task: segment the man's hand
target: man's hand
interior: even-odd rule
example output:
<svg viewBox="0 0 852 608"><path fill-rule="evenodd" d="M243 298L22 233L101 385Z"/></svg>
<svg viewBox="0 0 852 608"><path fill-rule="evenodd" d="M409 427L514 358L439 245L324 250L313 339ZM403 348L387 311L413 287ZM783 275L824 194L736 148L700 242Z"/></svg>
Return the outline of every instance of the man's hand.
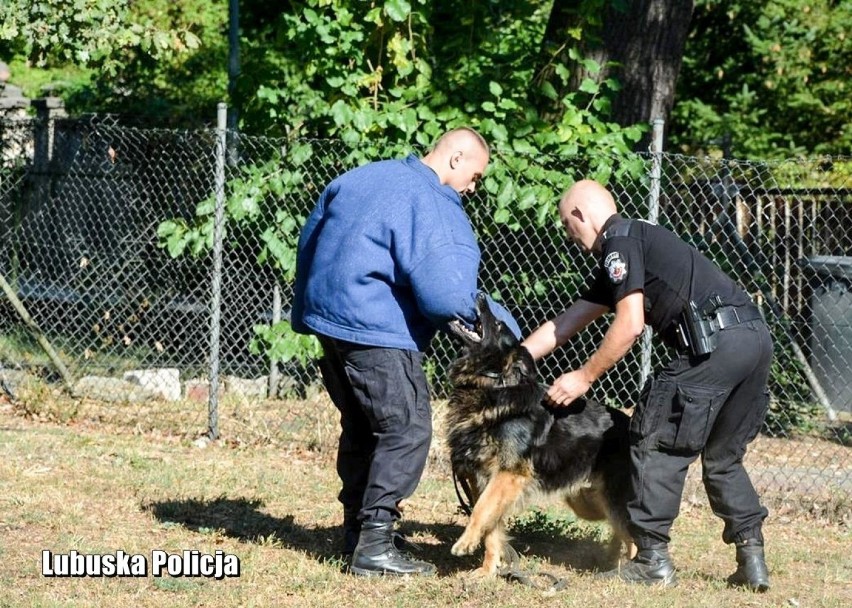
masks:
<svg viewBox="0 0 852 608"><path fill-rule="evenodd" d="M587 392L592 383L587 377L583 370L574 370L560 376L547 391L546 396L548 403L554 406L565 407Z"/></svg>

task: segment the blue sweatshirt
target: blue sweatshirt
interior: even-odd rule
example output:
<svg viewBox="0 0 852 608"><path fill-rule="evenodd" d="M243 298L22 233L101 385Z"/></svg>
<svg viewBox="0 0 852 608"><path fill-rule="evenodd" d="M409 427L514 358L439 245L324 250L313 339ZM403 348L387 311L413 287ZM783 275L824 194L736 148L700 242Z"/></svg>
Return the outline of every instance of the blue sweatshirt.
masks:
<svg viewBox="0 0 852 608"><path fill-rule="evenodd" d="M440 183L436 173L413 154L404 159L373 162L342 174L326 187L301 232L298 248L296 278L291 318L292 328L299 333L315 333L357 344L424 351L439 326L457 317L472 323L475 318L474 304L480 253L470 222L462 207L459 193ZM515 321L502 309L500 316Z"/></svg>

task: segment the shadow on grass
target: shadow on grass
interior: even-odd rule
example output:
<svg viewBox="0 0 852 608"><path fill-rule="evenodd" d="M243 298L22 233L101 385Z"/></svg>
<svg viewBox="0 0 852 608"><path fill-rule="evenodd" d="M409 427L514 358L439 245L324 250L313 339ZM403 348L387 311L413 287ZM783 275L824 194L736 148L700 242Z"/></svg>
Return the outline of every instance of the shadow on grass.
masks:
<svg viewBox="0 0 852 608"><path fill-rule="evenodd" d="M254 499L220 497L210 500L185 499L147 503L142 505L143 511L150 512L160 523L178 525L203 534L217 532L244 542L259 544L277 542L290 549L301 551L320 562L339 563L342 570L346 567L340 552L341 528L337 526L327 527L307 527L297 524L293 516L275 517L261 511L262 501ZM607 545L593 538L576 538L556 537L550 534L525 531L521 534L516 534L512 544L523 557L548 560L552 565L574 570L587 571L602 569L611 563ZM435 564L441 577L472 570L481 565L482 549L472 556L458 557L451 555L450 548L463 531L462 525L405 521L400 526L400 530L409 537L426 537L434 540L418 544L417 557Z"/></svg>

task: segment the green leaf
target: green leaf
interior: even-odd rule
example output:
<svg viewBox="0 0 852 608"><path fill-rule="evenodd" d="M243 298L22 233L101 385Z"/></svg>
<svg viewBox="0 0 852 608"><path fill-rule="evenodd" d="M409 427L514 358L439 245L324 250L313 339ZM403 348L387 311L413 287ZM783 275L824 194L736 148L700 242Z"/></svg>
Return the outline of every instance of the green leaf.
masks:
<svg viewBox="0 0 852 608"><path fill-rule="evenodd" d="M179 223L174 220L166 220L160 224L157 228L157 236L161 238L167 237L175 233L179 228Z"/></svg>
<svg viewBox="0 0 852 608"><path fill-rule="evenodd" d="M187 241L177 235L171 235L166 242L166 249L171 258L176 259L182 255L187 245Z"/></svg>
<svg viewBox="0 0 852 608"><path fill-rule="evenodd" d="M170 47L171 40L167 32L158 31L154 33L153 37L153 41L156 47L160 49L166 49Z"/></svg>
<svg viewBox="0 0 852 608"><path fill-rule="evenodd" d="M381 12L382 14L381 7L375 7L369 10L365 16L365 21L373 23L377 25L382 25Z"/></svg>
<svg viewBox="0 0 852 608"><path fill-rule="evenodd" d="M607 89L614 92L620 91L622 89L622 85L617 79L611 78L607 78L604 82Z"/></svg>
<svg viewBox="0 0 852 608"><path fill-rule="evenodd" d="M303 165L313 154L313 150L311 144L307 142L294 144L289 156L294 165L297 166Z"/></svg>
<svg viewBox="0 0 852 608"><path fill-rule="evenodd" d="M533 155L537 152L537 148L529 142L521 139L517 139L512 142L512 146L516 153Z"/></svg>
<svg viewBox="0 0 852 608"><path fill-rule="evenodd" d="M411 12L411 4L406 0L389 0L385 2L384 8L387 15L393 20L397 22L402 22L407 19Z"/></svg>
<svg viewBox="0 0 852 608"><path fill-rule="evenodd" d="M536 206L537 200L535 191L531 188L525 188L522 192L517 203L517 207L522 210L531 208Z"/></svg>
<svg viewBox="0 0 852 608"><path fill-rule="evenodd" d="M540 91L542 95L549 99L553 100L557 99L558 95L553 85L549 82L543 82L540 87Z"/></svg>
<svg viewBox="0 0 852 608"><path fill-rule="evenodd" d="M416 131L418 127L418 122L417 111L411 108L407 108L407 109L403 111L403 123L405 132L410 134Z"/></svg>
<svg viewBox="0 0 852 608"><path fill-rule="evenodd" d="M493 137L495 141L499 143L506 142L508 139L508 131L504 124L496 124L490 131L491 136Z"/></svg>
<svg viewBox="0 0 852 608"><path fill-rule="evenodd" d="M199 37L194 34L190 31L184 31L184 43L188 49L195 50L201 47L201 41Z"/></svg>
<svg viewBox="0 0 852 608"><path fill-rule="evenodd" d="M511 220L511 215L508 209L502 208L497 210L494 214L494 222L498 224L508 224Z"/></svg>
<svg viewBox="0 0 852 608"><path fill-rule="evenodd" d="M502 87L497 83L492 80L489 84L489 89L490 93L496 97L500 97L502 95L503 91Z"/></svg>
<svg viewBox="0 0 852 608"><path fill-rule="evenodd" d="M539 207L536 213L536 222L539 227L544 227L549 223L550 217L550 209L547 205L543 205Z"/></svg>
<svg viewBox="0 0 852 608"><path fill-rule="evenodd" d="M353 113L351 109L344 100L340 99L331 107L331 114L336 125L343 126L351 122L353 117Z"/></svg>
<svg viewBox="0 0 852 608"><path fill-rule="evenodd" d="M212 215L215 211L216 207L216 196L212 196L199 203L195 212L196 217L204 217Z"/></svg>
<svg viewBox="0 0 852 608"><path fill-rule="evenodd" d="M597 94L600 88L598 84L593 80L589 78L585 78L581 83L579 87L580 91L591 94Z"/></svg>
<svg viewBox="0 0 852 608"><path fill-rule="evenodd" d="M597 61L590 59L585 59L580 62L586 70L591 74L595 75L601 72L601 65Z"/></svg>
<svg viewBox="0 0 852 608"><path fill-rule="evenodd" d="M357 130L353 129L345 129L341 134L341 138L344 143L353 148L357 146L361 140L361 134Z"/></svg>
<svg viewBox="0 0 852 608"><path fill-rule="evenodd" d="M305 8L302 13L303 17L304 17L306 22L310 24L315 24L319 22L319 16L316 11L311 8Z"/></svg>
<svg viewBox="0 0 852 608"><path fill-rule="evenodd" d="M497 207L504 208L508 207L513 201L515 192L515 183L509 178L504 180L503 186L497 196Z"/></svg>

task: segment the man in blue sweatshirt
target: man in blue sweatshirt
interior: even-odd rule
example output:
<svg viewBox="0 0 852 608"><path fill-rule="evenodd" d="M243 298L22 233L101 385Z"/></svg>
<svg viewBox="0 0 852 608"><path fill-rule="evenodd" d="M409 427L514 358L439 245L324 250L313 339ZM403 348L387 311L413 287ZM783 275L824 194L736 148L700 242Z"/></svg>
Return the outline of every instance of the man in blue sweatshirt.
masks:
<svg viewBox="0 0 852 608"><path fill-rule="evenodd" d="M401 501L415 492L425 466L432 434L429 390L422 364L424 352L438 328L455 319L473 323L480 252L460 195L473 193L489 162L490 149L480 134L469 128L458 128L443 135L429 154L367 164L338 176L324 190L300 234L291 322L295 332L317 334L325 353L320 365L324 383L342 418L336 469L343 485L338 497L344 508L344 554L352 553L350 572L359 575L432 575L436 567L400 551L404 543L394 531ZM493 303L494 310L520 335L517 325L505 310Z"/></svg>

